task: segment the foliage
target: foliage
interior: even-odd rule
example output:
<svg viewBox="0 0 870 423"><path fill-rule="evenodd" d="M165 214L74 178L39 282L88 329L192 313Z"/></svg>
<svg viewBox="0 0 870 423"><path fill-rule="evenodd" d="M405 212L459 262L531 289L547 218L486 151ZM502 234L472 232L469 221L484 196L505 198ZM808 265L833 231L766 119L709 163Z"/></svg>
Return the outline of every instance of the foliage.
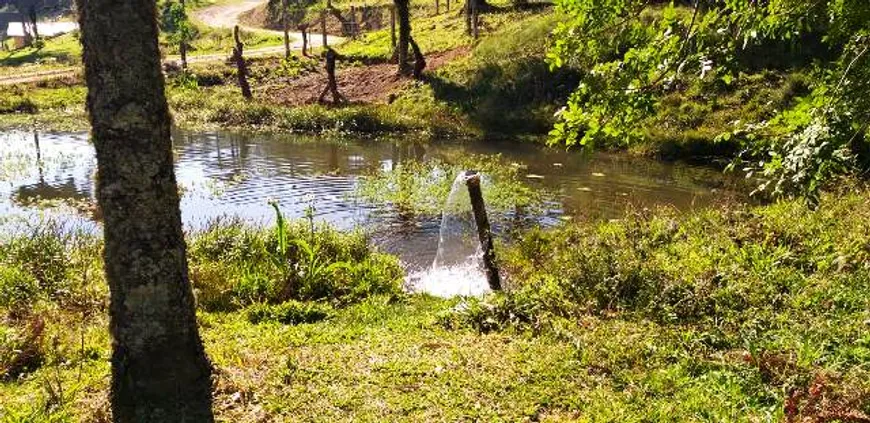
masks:
<svg viewBox="0 0 870 423"><path fill-rule="evenodd" d="M570 18L557 28L548 58L554 68L569 65L585 69L581 83L559 114L560 119L551 133L552 140L572 145L590 145L595 142L611 145L635 144L643 135L643 126L659 107L662 96L678 90L693 80L720 80L728 86L740 76L741 54L773 40L797 46L819 36L827 49L840 55L829 61L822 54L811 95L805 101L771 121L744 122L738 133L745 134L746 158L761 164L748 166L760 172L762 188L778 195L801 194L815 196L822 183L832 176L853 167L848 154L866 133L868 92L867 75L870 70L870 60L867 55L870 7L866 2L848 1L775 0L761 3L739 0L697 0L690 9L644 1L560 0L556 7Z"/></svg>
<svg viewBox="0 0 870 423"><path fill-rule="evenodd" d="M161 30L167 34L169 42L174 44L189 43L198 36L198 30L190 21L184 6L181 1L170 1L165 3L161 15Z"/></svg>
<svg viewBox="0 0 870 423"><path fill-rule="evenodd" d="M526 185L520 173L521 165L514 163L508 163L499 156L489 157L470 155L463 156L446 160L430 158L424 161L409 161L396 164L394 169L378 169L373 174L361 178L358 191L363 198L379 203L389 203L406 212L433 215L440 215L458 173L468 170L476 170L484 175L484 200L491 211L506 212L522 209L532 211L543 204L546 195Z"/></svg>

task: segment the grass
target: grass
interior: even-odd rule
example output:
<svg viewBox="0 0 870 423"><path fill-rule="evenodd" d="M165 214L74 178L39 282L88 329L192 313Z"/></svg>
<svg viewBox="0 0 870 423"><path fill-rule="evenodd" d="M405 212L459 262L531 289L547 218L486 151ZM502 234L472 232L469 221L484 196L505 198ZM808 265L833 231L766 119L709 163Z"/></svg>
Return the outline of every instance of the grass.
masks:
<svg viewBox="0 0 870 423"><path fill-rule="evenodd" d="M785 110L792 106L799 97L809 93L810 79L802 70L793 68L784 70L770 69L740 74L732 84L726 84L720 79L708 79L704 81L694 81L685 89L668 95L662 99L657 114L648 121L644 143L631 147L640 152L647 150L652 154L669 159L674 158L705 159L711 157L734 157L739 147L736 143L718 139L720 135L739 129L743 123L768 121L779 111Z"/></svg>
<svg viewBox="0 0 870 423"><path fill-rule="evenodd" d="M816 213L796 201L697 212L682 216L659 210L604 223L573 223L552 231L532 231L500 250L511 293L476 299L444 299L398 293L394 284L381 291L364 282L351 284L366 287L359 297L330 287L324 297L295 295L255 297L252 280L284 281L269 264L284 245L289 263L306 263L290 239L320 244L328 261L350 261L394 281L390 262L363 264L377 256L360 237L320 228L312 236L309 222L288 223L283 244L279 230L251 228L239 222L223 222L191 236L190 259L201 333L216 370L215 409L219 421L577 421L581 422L724 421L844 421L870 414L870 340L867 336L870 308L866 294L869 288L870 191L826 195ZM0 254L0 309L5 317L0 328L1 351L29 352L14 378L0 382L3 421L107 421L110 343L107 333L106 289L100 270L98 239L54 225L46 224L6 235Z"/></svg>
<svg viewBox="0 0 870 423"><path fill-rule="evenodd" d="M23 65L41 65L40 69L56 67L78 66L81 62L81 46L78 33L74 32L55 37L44 39L42 48L27 47L7 52L0 52L0 69L3 74L16 72Z"/></svg>
<svg viewBox="0 0 870 423"><path fill-rule="evenodd" d="M77 77L68 78L18 85L6 85L0 86L0 127L13 128L46 128L52 130L81 130L87 128L87 118L84 104L87 91Z"/></svg>

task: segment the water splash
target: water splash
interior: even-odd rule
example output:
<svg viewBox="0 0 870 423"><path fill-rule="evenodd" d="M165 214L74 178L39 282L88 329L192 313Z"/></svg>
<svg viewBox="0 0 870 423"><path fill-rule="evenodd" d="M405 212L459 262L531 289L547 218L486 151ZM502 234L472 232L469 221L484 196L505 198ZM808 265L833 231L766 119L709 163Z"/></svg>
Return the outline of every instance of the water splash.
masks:
<svg viewBox="0 0 870 423"><path fill-rule="evenodd" d="M430 269L410 274L406 283L411 292L423 292L442 297L461 296L478 296L490 291L483 268L482 251L476 232L476 227L466 186L466 172L459 172L454 180L451 190L443 208L437 254Z"/></svg>

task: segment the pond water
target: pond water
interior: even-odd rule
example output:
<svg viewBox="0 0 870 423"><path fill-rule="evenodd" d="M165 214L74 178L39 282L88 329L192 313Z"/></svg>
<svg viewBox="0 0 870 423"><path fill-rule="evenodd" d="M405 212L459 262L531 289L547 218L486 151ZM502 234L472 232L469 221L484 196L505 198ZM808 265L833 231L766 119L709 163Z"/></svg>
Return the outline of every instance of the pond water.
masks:
<svg viewBox="0 0 870 423"><path fill-rule="evenodd" d="M681 210L708 207L726 198L736 197L735 182L715 170L609 154L584 154L546 148L528 143L492 142L413 142L404 140L328 139L297 136L273 136L220 132L175 132L176 175L182 190L182 215L187 228L196 228L219 216L237 216L258 223L270 223L274 216L268 200L278 200L287 218L305 217L306 209L313 206L314 218L344 229L363 228L385 250L396 253L412 268L430 265L437 250L439 216L409 216L387 205L362 198L357 189L361 176L389 171L402 162L434 160L448 162L467 155L501 155L500 160L522 165L521 175L529 186L553 194L540 212L508 225L511 219L496 219L496 232L506 232L512 224L553 225L566 218L608 219L621 217L628 208L668 206ZM31 219L38 215L49 215L95 230L93 201L96 160L86 133L40 133L15 131L0 133L0 215L8 220Z"/></svg>

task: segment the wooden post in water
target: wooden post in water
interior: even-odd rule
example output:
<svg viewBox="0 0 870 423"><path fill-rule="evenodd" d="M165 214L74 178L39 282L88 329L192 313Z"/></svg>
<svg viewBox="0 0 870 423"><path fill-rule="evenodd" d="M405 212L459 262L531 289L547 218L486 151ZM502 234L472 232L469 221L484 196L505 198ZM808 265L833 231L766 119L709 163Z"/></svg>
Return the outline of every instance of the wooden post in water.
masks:
<svg viewBox="0 0 870 423"><path fill-rule="evenodd" d="M465 176L477 229L479 241L483 251L483 262L487 278L490 288L494 291L501 291L501 282L496 262L495 252L493 246L491 229L482 195L480 175L475 171L467 171Z"/></svg>

